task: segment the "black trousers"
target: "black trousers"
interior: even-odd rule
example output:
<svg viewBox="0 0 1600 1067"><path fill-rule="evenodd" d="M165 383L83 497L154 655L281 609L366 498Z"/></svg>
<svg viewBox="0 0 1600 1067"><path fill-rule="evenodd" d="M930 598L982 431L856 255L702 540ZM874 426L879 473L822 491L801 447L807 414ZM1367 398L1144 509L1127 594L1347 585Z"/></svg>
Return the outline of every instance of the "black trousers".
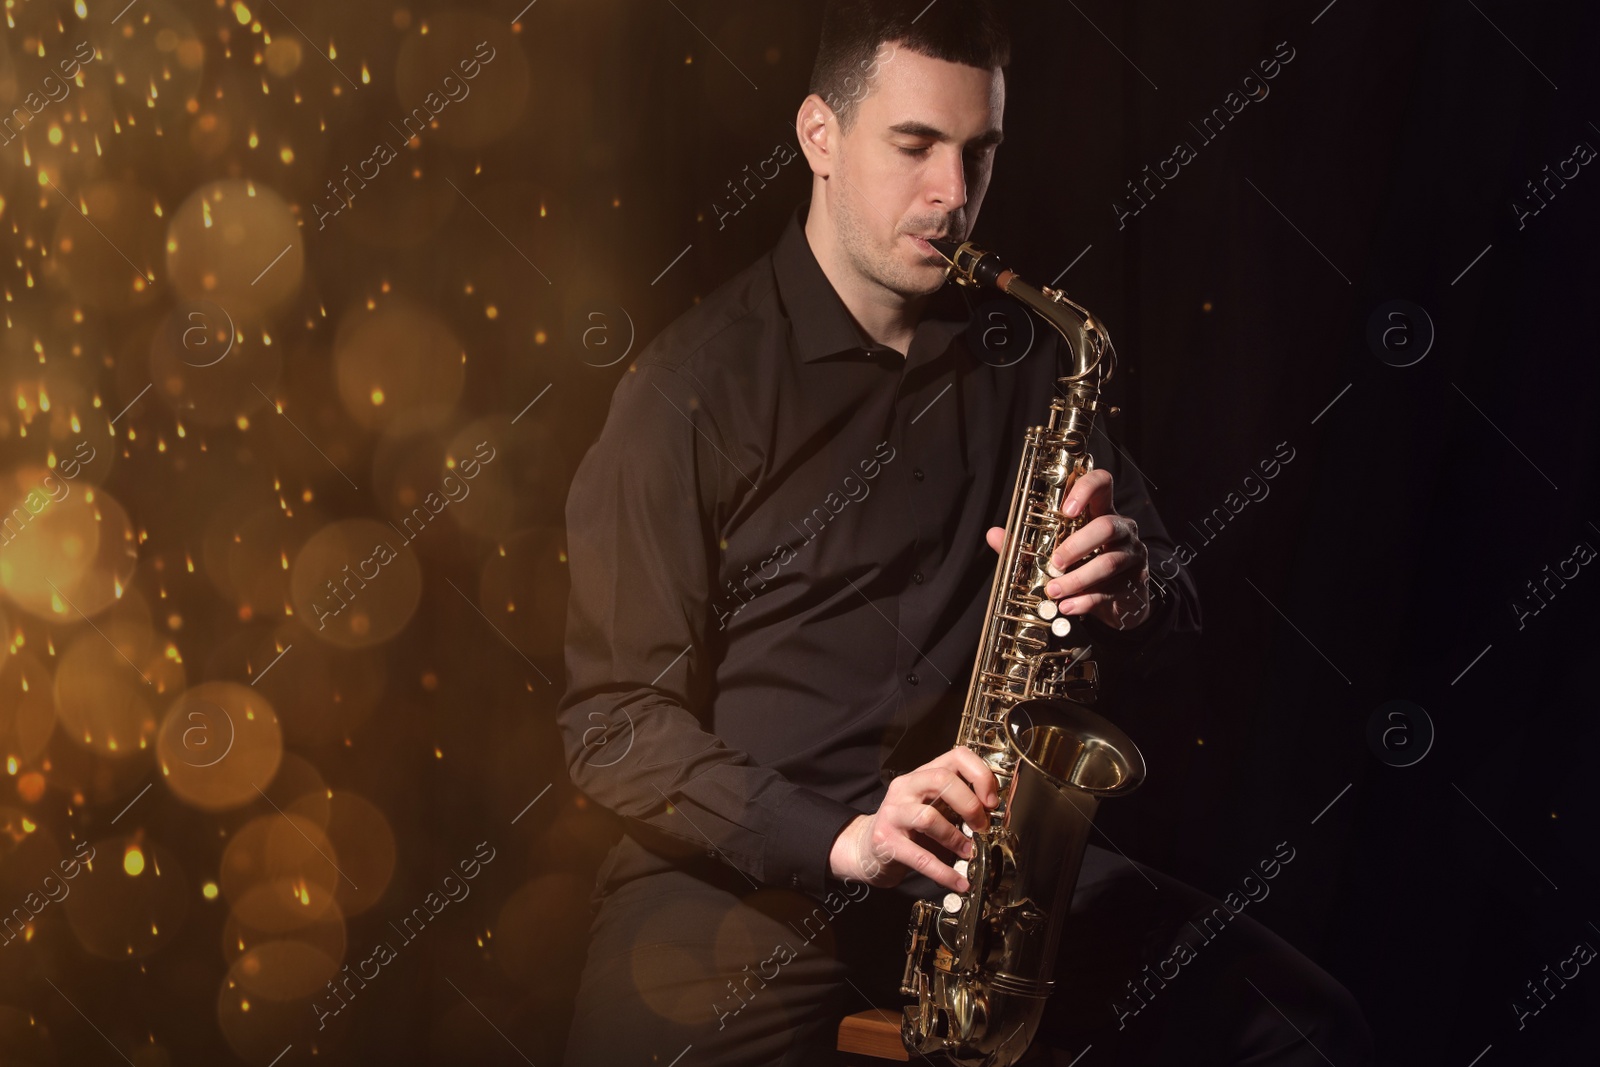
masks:
<svg viewBox="0 0 1600 1067"><path fill-rule="evenodd" d="M908 1000L898 994L912 893L856 886L824 903L793 891L750 886L738 872L724 866L710 876L674 871L633 879L599 899L566 1052L566 1067L749 1065L831 1065L839 1018L875 1006L897 1011ZM1229 895L1233 907L1115 852L1089 846L1062 937L1054 991L1027 1062L1067 1065L1232 1065L1257 1067L1366 1067L1374 1062L1372 1038L1357 1003L1341 985L1250 915L1246 897Z"/></svg>

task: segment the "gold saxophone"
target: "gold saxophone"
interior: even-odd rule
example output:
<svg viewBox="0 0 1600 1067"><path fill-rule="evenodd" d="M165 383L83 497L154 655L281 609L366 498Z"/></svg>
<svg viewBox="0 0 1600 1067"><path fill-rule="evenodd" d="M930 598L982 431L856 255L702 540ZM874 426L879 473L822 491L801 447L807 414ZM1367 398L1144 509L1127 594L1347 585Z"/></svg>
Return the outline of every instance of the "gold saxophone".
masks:
<svg viewBox="0 0 1600 1067"><path fill-rule="evenodd" d="M1027 306L1060 332L1072 355L1072 372L1059 379L1046 424L1028 429L978 653L956 742L976 752L996 774L1001 799L985 832L962 826L975 842L972 858L956 864L971 883L967 893L914 902L901 992L918 1000L903 1009L901 1032L907 1049L926 1055L941 1051L963 1067L1008 1067L1020 1059L1034 1038L1050 993L1056 953L1099 798L1132 792L1145 778L1144 758L1126 734L1084 705L1094 699L1098 676L1089 645L1073 646L1071 624L1045 595L1054 547L1087 520L1086 513L1069 520L1059 511L1075 481L1094 467L1088 446L1102 388L1114 371L1115 355L1107 332L1089 312L1050 287L1034 288L970 242L928 241L950 263L946 277L966 286L993 286Z"/></svg>

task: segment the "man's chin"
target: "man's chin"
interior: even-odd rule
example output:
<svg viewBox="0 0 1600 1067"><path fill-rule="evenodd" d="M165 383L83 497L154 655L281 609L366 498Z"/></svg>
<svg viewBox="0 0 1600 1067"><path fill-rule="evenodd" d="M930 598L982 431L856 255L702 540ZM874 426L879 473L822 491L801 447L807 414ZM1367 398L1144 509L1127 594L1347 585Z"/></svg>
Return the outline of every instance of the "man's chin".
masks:
<svg viewBox="0 0 1600 1067"><path fill-rule="evenodd" d="M929 270L924 278L921 272L902 274L886 286L907 301L926 298L936 293L944 286L945 282L942 272Z"/></svg>
<svg viewBox="0 0 1600 1067"><path fill-rule="evenodd" d="M910 279L920 286L919 291L922 296L936 292L946 283L948 276L948 264L941 260L936 262L919 261L916 267L910 274Z"/></svg>

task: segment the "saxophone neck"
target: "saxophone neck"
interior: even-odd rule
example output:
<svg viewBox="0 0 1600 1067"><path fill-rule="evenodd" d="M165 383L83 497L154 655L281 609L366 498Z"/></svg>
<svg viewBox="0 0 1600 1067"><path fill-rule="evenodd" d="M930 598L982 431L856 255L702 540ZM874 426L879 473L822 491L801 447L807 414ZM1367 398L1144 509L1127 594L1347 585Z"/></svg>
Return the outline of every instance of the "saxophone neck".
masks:
<svg viewBox="0 0 1600 1067"><path fill-rule="evenodd" d="M947 261L946 279L961 285L978 288L994 288L1019 301L1042 318L1060 334L1071 354L1071 371L1059 380L1061 385L1086 387L1096 393L1111 380L1115 369L1115 352L1107 330L1087 309L1068 298L1063 291L1046 286L1033 286L1004 264L996 254L966 242L930 239L928 243Z"/></svg>

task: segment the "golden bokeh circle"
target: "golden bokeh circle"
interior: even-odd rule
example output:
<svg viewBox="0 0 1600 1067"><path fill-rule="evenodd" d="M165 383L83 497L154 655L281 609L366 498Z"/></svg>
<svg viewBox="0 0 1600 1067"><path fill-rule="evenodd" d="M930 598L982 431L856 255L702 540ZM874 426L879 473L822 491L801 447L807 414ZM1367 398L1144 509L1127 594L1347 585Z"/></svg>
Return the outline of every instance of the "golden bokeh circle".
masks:
<svg viewBox="0 0 1600 1067"><path fill-rule="evenodd" d="M336 901L343 915L352 916L368 910L382 898L392 879L396 858L395 837L386 817L374 804L359 795L344 791L335 791L330 798L317 796L305 797L286 811L313 819L320 808L327 810L325 831L338 856L340 879L335 885Z"/></svg>
<svg viewBox="0 0 1600 1067"><path fill-rule="evenodd" d="M322 827L301 814L275 812L252 819L233 835L224 851L217 878L222 892L244 922L258 930L282 933L314 920L336 905L335 896L341 876L337 851ZM252 889L266 885L277 899L249 897ZM283 912L284 904L299 906Z"/></svg>
<svg viewBox="0 0 1600 1067"><path fill-rule="evenodd" d="M166 785L179 799L202 810L221 811L257 800L275 774L283 752L283 741L276 715L265 697L250 687L230 682L207 682L190 689L174 701L164 716L157 738L158 758Z"/></svg>
<svg viewBox="0 0 1600 1067"><path fill-rule="evenodd" d="M256 996L275 1001L289 1001L310 997L321 989L338 971L338 964L327 956L319 947L303 941L285 939L264 942L243 952L229 967L229 976L244 996Z"/></svg>
<svg viewBox="0 0 1600 1067"><path fill-rule="evenodd" d="M70 894L61 902L74 934L85 950L104 959L138 959L155 954L175 937L186 913L190 888L172 850L146 839L141 832L131 835L107 838L93 843L94 857L73 880Z"/></svg>
<svg viewBox="0 0 1600 1067"><path fill-rule="evenodd" d="M334 357L340 401L353 419L364 428L381 430L403 414L425 425L444 423L453 414L465 383L465 348L445 322L430 309L392 300L376 308L354 310L341 320L334 343Z"/></svg>
<svg viewBox="0 0 1600 1067"><path fill-rule="evenodd" d="M173 215L166 236L166 266L173 287L185 300L209 300L226 310L238 327L256 326L299 293L305 270L305 245L296 216L283 196L258 180L223 179L196 188Z"/></svg>
<svg viewBox="0 0 1600 1067"><path fill-rule="evenodd" d="M303 57L300 41L295 37L290 35L275 38L265 49L265 64L270 73L279 77L287 77L293 74L300 66Z"/></svg>
<svg viewBox="0 0 1600 1067"><path fill-rule="evenodd" d="M388 641L407 625L419 604L422 587L421 568L405 539L393 527L368 519L350 519L330 524L309 539L292 562L290 592L294 610L302 625L319 640L345 648L367 647Z"/></svg>
<svg viewBox="0 0 1600 1067"><path fill-rule="evenodd" d="M0 549L0 589L27 612L54 622L73 622L98 614L120 599L138 564L137 539L127 513L115 499L96 486L62 481L45 468L25 464L0 475L0 513L13 514L17 508L30 517Z"/></svg>
<svg viewBox="0 0 1600 1067"><path fill-rule="evenodd" d="M116 759L147 750L157 730L160 709L172 695L184 689L186 672L177 644L155 630L146 598L134 587L101 615L93 627L77 626L66 638L56 640L59 654L54 683L55 712L66 735L95 754Z"/></svg>
<svg viewBox="0 0 1600 1067"><path fill-rule="evenodd" d="M62 653L55 675L55 708L66 736L105 757L127 757L147 749L157 730L157 705L159 696L154 685L145 680L161 661L151 662L148 651L112 644L112 640L91 630L77 635Z"/></svg>

